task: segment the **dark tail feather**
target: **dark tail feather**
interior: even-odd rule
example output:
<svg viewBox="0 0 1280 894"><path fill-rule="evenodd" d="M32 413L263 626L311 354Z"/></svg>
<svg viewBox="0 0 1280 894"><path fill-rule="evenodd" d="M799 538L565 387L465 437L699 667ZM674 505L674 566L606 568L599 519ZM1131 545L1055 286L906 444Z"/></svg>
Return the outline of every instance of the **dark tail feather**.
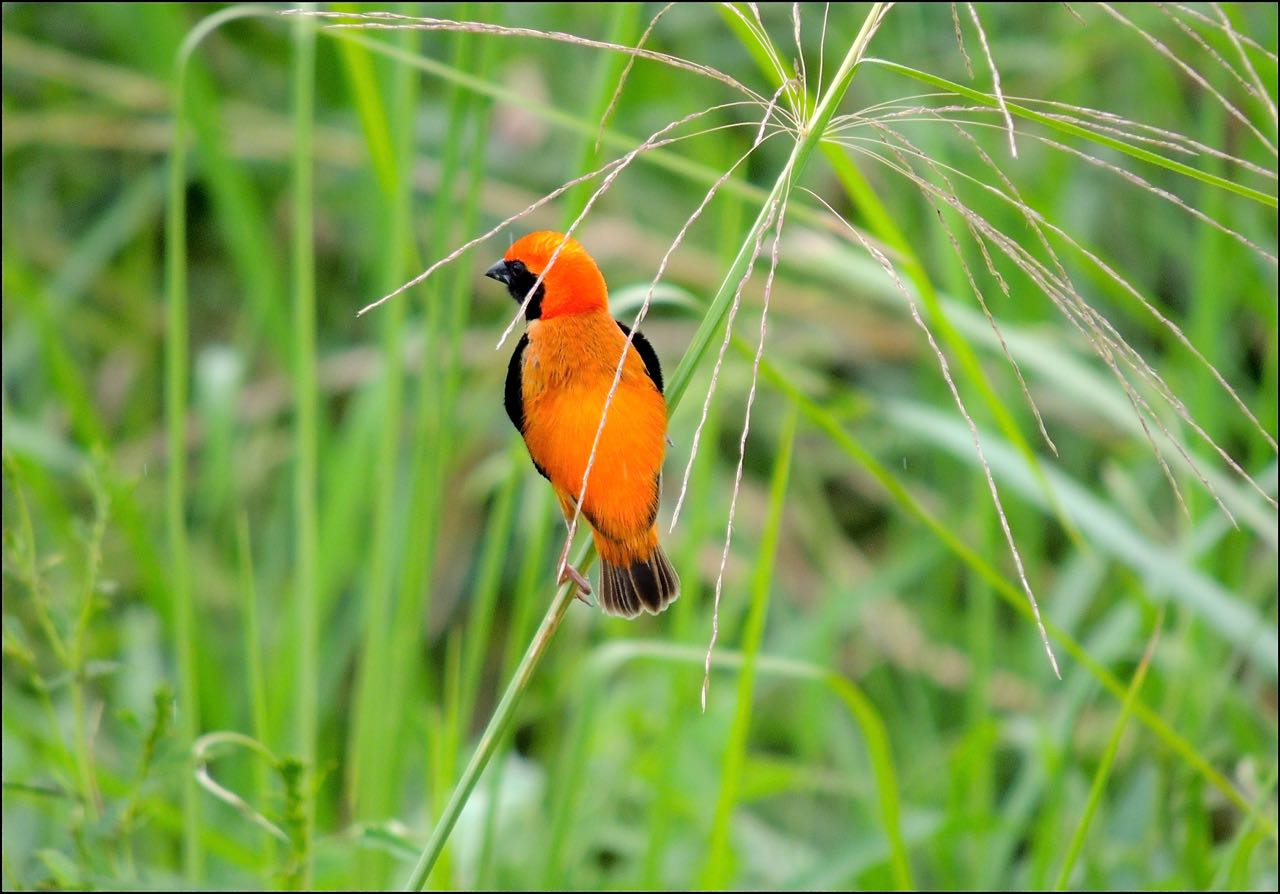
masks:
<svg viewBox="0 0 1280 894"><path fill-rule="evenodd" d="M679 596L679 578L661 547L656 547L645 560L633 560L629 565L618 565L602 559L600 605L606 613L632 619L644 611L654 614L660 613Z"/></svg>

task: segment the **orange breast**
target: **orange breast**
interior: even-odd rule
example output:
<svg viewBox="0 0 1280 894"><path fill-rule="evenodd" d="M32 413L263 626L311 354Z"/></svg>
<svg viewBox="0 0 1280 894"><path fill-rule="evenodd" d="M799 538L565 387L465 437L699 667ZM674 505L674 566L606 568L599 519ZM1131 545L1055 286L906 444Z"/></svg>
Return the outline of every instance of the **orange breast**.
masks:
<svg viewBox="0 0 1280 894"><path fill-rule="evenodd" d="M605 312L596 312L531 322L528 332L529 341L523 357L522 389L525 417L525 441L534 460L543 467L560 495L578 493L619 356L627 338ZM611 403L587 487L584 512L600 532L615 539L648 531L656 514L658 498L657 479L665 454L666 408L664 399L648 376L634 346L629 349L621 380Z"/></svg>

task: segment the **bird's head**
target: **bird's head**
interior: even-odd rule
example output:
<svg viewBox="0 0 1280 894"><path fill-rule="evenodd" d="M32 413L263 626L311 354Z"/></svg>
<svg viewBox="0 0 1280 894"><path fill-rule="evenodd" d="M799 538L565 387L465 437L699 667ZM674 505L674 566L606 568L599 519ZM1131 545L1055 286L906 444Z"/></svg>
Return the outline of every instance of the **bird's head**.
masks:
<svg viewBox="0 0 1280 894"><path fill-rule="evenodd" d="M514 300L521 304L539 276L550 266L550 270L527 306L525 315L527 320L548 319L607 308L607 291L604 279L593 259L576 240L553 231L540 231L528 234L514 243L503 258L489 269L485 275L505 284ZM559 247L560 251L553 265L550 261Z"/></svg>

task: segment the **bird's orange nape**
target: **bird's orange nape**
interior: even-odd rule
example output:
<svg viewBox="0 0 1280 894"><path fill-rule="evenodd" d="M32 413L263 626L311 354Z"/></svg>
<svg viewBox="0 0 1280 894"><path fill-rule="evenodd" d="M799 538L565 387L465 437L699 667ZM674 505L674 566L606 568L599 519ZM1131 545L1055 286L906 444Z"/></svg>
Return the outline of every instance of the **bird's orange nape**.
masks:
<svg viewBox="0 0 1280 894"><path fill-rule="evenodd" d="M545 293L542 301L540 319L547 319L599 310L607 311L608 295L605 280L594 260L577 240L554 231L537 231L529 234L514 242L503 259L508 262L521 262L535 278L551 267L543 282Z"/></svg>

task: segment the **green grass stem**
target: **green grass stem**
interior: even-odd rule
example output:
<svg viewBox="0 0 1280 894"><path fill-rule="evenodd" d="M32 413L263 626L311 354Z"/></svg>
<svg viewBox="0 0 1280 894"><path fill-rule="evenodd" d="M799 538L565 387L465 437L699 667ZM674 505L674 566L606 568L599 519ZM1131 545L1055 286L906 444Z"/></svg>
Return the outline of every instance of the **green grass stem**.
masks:
<svg viewBox="0 0 1280 894"><path fill-rule="evenodd" d="M302 887L313 886L313 845L316 823L317 767L319 714L318 693L318 641L319 635L317 557L317 476L319 395L317 381L313 191L315 24L302 16L293 21L293 132L292 191L293 195L292 264L295 417L294 422L294 487L295 609L298 622L296 741L303 767L302 796Z"/></svg>

